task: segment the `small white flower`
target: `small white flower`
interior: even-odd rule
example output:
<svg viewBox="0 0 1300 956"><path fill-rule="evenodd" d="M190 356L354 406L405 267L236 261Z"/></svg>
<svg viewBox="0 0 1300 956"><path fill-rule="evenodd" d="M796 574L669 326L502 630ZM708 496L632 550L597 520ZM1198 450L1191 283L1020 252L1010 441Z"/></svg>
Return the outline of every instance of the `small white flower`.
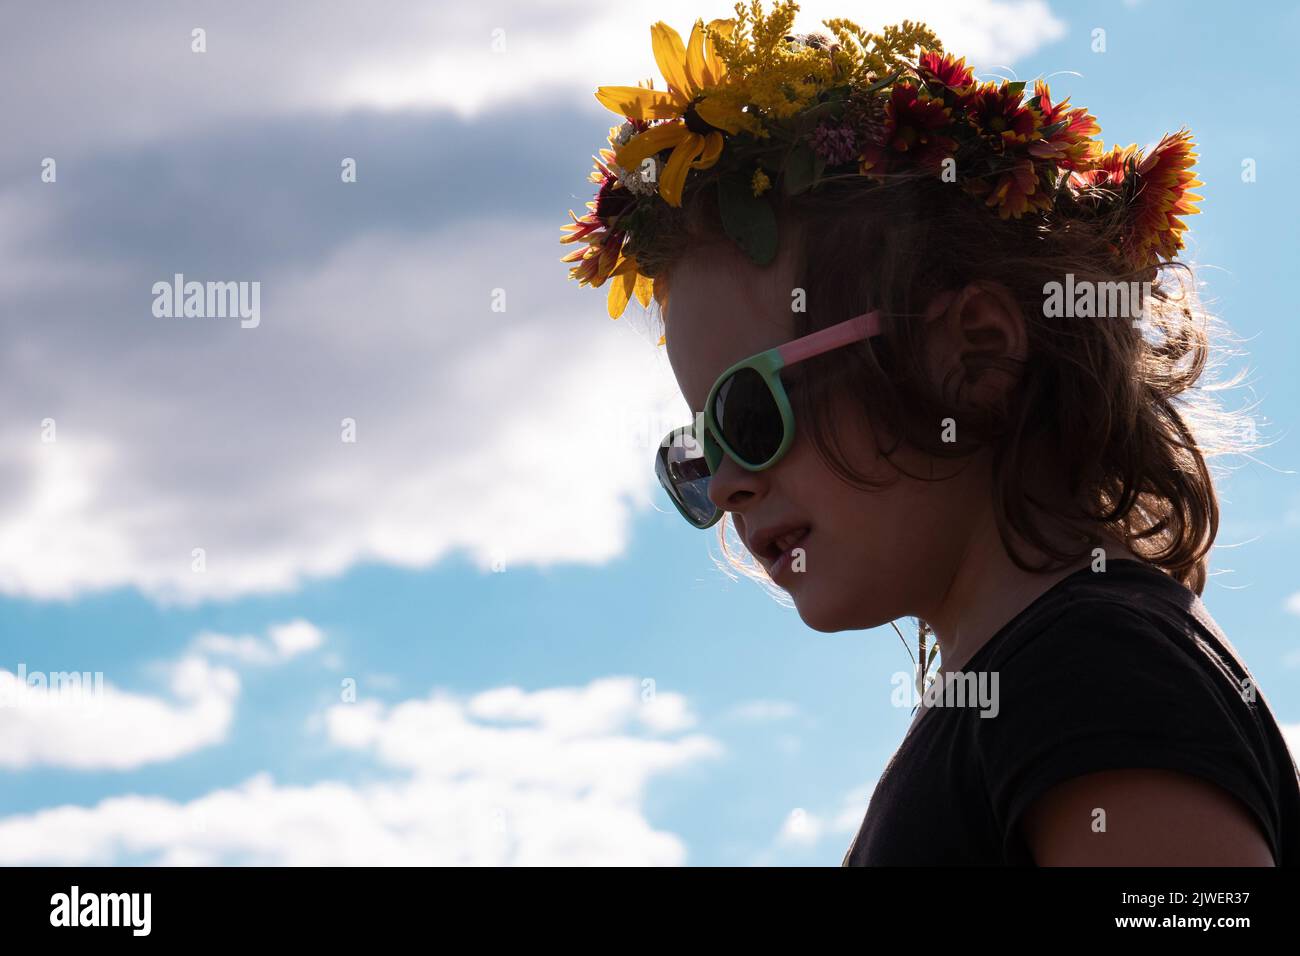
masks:
<svg viewBox="0 0 1300 956"><path fill-rule="evenodd" d="M626 121L613 135L610 141L612 146L616 149L625 144L636 134L636 130L632 123Z"/></svg>
<svg viewBox="0 0 1300 956"><path fill-rule="evenodd" d="M650 166L643 162L641 168L634 170L627 170L612 162L609 164L612 171L616 173L619 183L631 193L640 196L649 196L657 193L659 177L663 170L663 163L657 157L653 157L653 175ZM636 135L638 131L631 122L626 122L616 130L611 129L610 144L615 150L624 145Z"/></svg>
<svg viewBox="0 0 1300 956"><path fill-rule="evenodd" d="M654 195L658 189L658 178L663 169L663 164L656 156L653 160L655 173L652 177L649 173L650 167L631 171L617 167L619 182L626 188L635 195L647 196Z"/></svg>

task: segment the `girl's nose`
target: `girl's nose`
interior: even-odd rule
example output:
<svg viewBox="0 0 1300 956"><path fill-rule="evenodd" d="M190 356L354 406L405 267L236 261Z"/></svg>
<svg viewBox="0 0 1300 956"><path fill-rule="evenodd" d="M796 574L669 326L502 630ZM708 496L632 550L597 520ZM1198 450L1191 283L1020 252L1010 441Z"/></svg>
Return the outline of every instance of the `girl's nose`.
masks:
<svg viewBox="0 0 1300 956"><path fill-rule="evenodd" d="M708 496L715 506L726 511L742 513L760 499L767 486L767 475L763 472L753 472L744 468L728 455L723 454L722 459L709 481Z"/></svg>

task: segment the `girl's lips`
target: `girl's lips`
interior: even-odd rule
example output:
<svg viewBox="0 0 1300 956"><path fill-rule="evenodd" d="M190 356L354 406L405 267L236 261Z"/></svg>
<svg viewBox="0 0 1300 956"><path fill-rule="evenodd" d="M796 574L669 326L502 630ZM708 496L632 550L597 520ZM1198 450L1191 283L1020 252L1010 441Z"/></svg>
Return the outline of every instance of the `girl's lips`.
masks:
<svg viewBox="0 0 1300 956"><path fill-rule="evenodd" d="M769 577L774 581L781 575L788 571L792 565L795 549L803 548L810 534L810 528L805 528L782 537L779 542L782 547L781 553L771 565L768 571Z"/></svg>

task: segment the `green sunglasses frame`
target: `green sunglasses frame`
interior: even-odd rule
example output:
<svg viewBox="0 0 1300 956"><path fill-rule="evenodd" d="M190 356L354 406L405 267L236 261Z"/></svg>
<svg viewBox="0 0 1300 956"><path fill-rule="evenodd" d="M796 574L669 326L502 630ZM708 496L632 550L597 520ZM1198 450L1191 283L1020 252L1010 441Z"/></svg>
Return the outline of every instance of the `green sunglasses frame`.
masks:
<svg viewBox="0 0 1300 956"><path fill-rule="evenodd" d="M794 442L795 418L785 386L780 377L780 372L791 365L853 343L879 335L881 331L880 311L871 311L779 346L763 351L731 365L718 377L708 394L703 412L697 413L693 424L672 430L659 445L661 449L669 447L678 436L686 434L701 444L710 475L715 474L724 453L749 472L759 472L772 467L782 459ZM751 369L758 373L775 401L782 423L782 439L776 451L762 463L749 462L732 448L718 426L714 412L718 392L733 375L745 369ZM717 523L725 512L716 506L707 522L700 523L687 511L671 488L664 487L680 515L696 528L705 529Z"/></svg>

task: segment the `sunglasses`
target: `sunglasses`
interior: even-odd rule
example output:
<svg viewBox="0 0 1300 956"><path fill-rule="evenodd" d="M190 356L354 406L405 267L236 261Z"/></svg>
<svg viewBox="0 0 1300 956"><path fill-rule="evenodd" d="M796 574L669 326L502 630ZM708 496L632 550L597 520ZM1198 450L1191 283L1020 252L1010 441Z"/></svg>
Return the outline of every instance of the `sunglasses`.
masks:
<svg viewBox="0 0 1300 956"><path fill-rule="evenodd" d="M693 424L670 431L658 448L655 465L656 476L683 517L696 528L713 526L724 514L708 497L709 482L725 454L753 473L775 466L793 444L795 423L791 404L780 371L802 361L881 334L880 312L874 310L747 358L724 371L710 390L703 411L697 414Z"/></svg>

